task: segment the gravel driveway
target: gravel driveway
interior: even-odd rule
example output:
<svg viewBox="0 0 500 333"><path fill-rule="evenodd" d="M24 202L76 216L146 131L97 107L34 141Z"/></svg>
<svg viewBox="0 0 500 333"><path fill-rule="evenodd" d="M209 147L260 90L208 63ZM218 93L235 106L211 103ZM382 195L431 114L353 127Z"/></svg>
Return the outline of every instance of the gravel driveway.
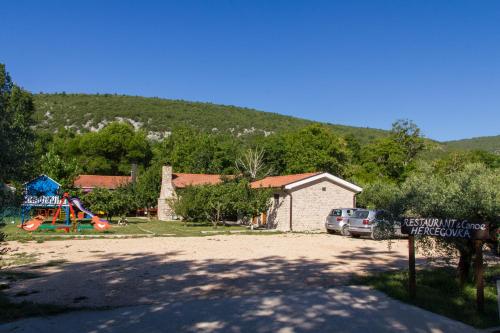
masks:
<svg viewBox="0 0 500 333"><path fill-rule="evenodd" d="M12 242L8 245L18 252L35 253L39 256L35 264L16 268L20 271L37 273L41 277L15 282L7 292L16 301L26 300L70 306L124 306L162 303L166 301L197 299L212 299L223 297L263 295L270 293L342 286L353 276L371 271L405 267L407 263L407 240L394 241L390 252L386 242L351 238L325 234L277 234L256 236L234 235L200 237L72 240L52 241L41 243L20 243Z"/></svg>

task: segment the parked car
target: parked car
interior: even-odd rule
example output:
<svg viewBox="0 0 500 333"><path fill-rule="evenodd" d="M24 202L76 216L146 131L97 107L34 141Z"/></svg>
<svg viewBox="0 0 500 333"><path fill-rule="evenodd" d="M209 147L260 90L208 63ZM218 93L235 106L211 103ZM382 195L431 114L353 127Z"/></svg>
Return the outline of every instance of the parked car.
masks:
<svg viewBox="0 0 500 333"><path fill-rule="evenodd" d="M371 210L361 209L355 211L353 215L349 219L349 224L348 231L352 237L369 236L374 240L393 237L396 236L402 236L401 231L401 226L400 222L396 221L389 212L382 210Z"/></svg>
<svg viewBox="0 0 500 333"><path fill-rule="evenodd" d="M338 208L336 209L332 209L330 213L326 219L325 226L328 233L332 233L337 232L345 236L349 235L348 227L349 219L354 213L356 210L356 208Z"/></svg>

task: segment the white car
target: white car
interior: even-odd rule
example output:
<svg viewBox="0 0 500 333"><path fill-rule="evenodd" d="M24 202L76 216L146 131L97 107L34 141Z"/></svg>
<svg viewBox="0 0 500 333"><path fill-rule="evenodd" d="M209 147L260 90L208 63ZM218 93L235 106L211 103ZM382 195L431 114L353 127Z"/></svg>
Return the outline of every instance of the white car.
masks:
<svg viewBox="0 0 500 333"><path fill-rule="evenodd" d="M349 224L349 218L353 215L357 208L335 208L337 209L332 209L330 213L326 219L325 226L328 233L332 233L337 232L344 236L350 236L348 228Z"/></svg>

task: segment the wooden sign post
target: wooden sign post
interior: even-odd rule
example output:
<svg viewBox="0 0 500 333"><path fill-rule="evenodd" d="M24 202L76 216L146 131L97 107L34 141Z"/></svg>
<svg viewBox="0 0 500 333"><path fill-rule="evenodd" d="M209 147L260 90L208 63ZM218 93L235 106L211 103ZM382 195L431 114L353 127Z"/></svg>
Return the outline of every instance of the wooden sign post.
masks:
<svg viewBox="0 0 500 333"><path fill-rule="evenodd" d="M475 271L476 293L476 301L477 309L480 313L484 311L484 281L483 274L484 270L483 263L483 254L482 250L483 242L482 240L474 240L475 250Z"/></svg>
<svg viewBox="0 0 500 333"><path fill-rule="evenodd" d="M411 235L410 234L408 238L409 256L409 282L408 286L409 290L409 295L412 300L416 297L416 277L415 256L415 236Z"/></svg>
<svg viewBox="0 0 500 333"><path fill-rule="evenodd" d="M480 312L484 311L484 301L483 254L482 252L483 240L489 238L488 224L484 223L475 223L464 220L455 219L425 218L403 218L401 225L401 232L408 235L409 259L409 275L408 288L410 299L416 298L416 278L415 255L415 236L431 236L445 238L461 238L474 240L475 254L475 259L474 266L476 286L476 300L477 310Z"/></svg>

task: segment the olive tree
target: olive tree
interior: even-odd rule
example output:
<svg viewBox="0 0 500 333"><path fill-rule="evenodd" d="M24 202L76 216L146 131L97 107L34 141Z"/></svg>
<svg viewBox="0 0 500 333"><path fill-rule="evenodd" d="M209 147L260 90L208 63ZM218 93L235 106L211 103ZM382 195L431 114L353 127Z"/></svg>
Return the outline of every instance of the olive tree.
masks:
<svg viewBox="0 0 500 333"><path fill-rule="evenodd" d="M124 216L129 212L137 208L135 199L132 188L129 186L124 186L113 190L102 188L96 188L91 192L85 195L82 199L88 206L89 209L95 213L101 211L105 212L108 219L111 223L111 219L115 216Z"/></svg>
<svg viewBox="0 0 500 333"><path fill-rule="evenodd" d="M402 189L407 212L424 216L431 216L439 218L454 218L489 223L492 230L498 226L498 216L500 216L500 173L496 170L487 168L481 164L466 164L462 170L445 174L436 173L433 169L429 168L410 177L403 185ZM420 238L420 244L424 249L440 251L448 254L459 253L458 273L462 285L469 276L474 250L473 243L470 239L448 238L439 238L431 239L427 237Z"/></svg>
<svg viewBox="0 0 500 333"><path fill-rule="evenodd" d="M471 221L489 222L491 230L498 228L500 212L500 174L497 169L491 169L479 163L470 163L465 165L461 169L444 173L432 166L422 166L410 176L400 185L378 183L367 186L364 192L360 197L360 201L366 206L388 210L396 216L408 215L426 217L465 219ZM462 285L469 276L474 250L472 241L467 239L418 237L417 241L420 248L425 252L443 254L449 257L454 257L458 253L458 275Z"/></svg>
<svg viewBox="0 0 500 333"><path fill-rule="evenodd" d="M219 184L211 185L190 186L179 192L177 197L169 202L175 213L188 221L210 221L214 227L232 217L236 217L247 216L252 217L268 209L270 203L269 199L271 194L268 190L257 190L251 189L249 182L245 179L230 179Z"/></svg>

